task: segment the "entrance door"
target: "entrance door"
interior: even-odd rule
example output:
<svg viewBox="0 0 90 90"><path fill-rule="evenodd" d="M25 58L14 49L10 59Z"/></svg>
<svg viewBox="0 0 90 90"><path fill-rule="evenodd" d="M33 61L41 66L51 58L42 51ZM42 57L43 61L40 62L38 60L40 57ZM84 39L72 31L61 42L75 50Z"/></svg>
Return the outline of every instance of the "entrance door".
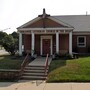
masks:
<svg viewBox="0 0 90 90"><path fill-rule="evenodd" d="M46 55L48 53L50 56L51 47L50 49L51 44L50 46L50 40L52 39L43 39L42 42L42 49L43 55Z"/></svg>

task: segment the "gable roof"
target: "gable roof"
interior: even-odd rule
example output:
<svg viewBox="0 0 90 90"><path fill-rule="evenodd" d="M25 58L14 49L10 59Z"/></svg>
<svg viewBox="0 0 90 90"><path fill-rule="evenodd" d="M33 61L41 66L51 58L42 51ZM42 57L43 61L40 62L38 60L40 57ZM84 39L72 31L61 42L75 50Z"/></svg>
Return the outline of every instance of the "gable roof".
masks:
<svg viewBox="0 0 90 90"><path fill-rule="evenodd" d="M26 23L18 27L17 29L20 29L25 27L41 19L39 18L41 17L37 17L33 19L34 20L29 21Z"/></svg>
<svg viewBox="0 0 90 90"><path fill-rule="evenodd" d="M67 29L71 28L75 30L72 31L77 32L90 32L90 15L71 15L57 16L51 16L47 14L46 15L45 9L43 9L43 13L44 14L40 15L34 19L17 28L18 29L29 28L30 26L30 29L34 29L34 28L38 29L43 28L41 29L45 28L43 29L48 28L50 29L52 26L53 30L55 28L59 28L57 29L61 28L62 30L63 26L65 28L69 28ZM49 24L45 26L44 27L42 23L42 26L39 27L40 23L39 25L34 25L35 23L39 21L42 22L43 22L43 21L43 17L44 19L47 18L53 22L57 24L57 26L53 26L53 25L50 26ZM41 19L42 21L40 21ZM46 24L45 22L44 24Z"/></svg>
<svg viewBox="0 0 90 90"><path fill-rule="evenodd" d="M60 20L58 20L55 18L51 16L49 16L43 19L42 17L37 17L34 19L28 22L17 28L17 29L30 28L74 28L72 26ZM52 22L52 24L50 26L49 23ZM45 21L44 24L46 25L43 25L43 21ZM39 25L38 23L39 21Z"/></svg>
<svg viewBox="0 0 90 90"><path fill-rule="evenodd" d="M53 16L51 17L58 19L56 20L60 20L64 22L69 24L70 25L74 27L74 30L72 31L77 32L90 32L90 15L67 15L65 16Z"/></svg>

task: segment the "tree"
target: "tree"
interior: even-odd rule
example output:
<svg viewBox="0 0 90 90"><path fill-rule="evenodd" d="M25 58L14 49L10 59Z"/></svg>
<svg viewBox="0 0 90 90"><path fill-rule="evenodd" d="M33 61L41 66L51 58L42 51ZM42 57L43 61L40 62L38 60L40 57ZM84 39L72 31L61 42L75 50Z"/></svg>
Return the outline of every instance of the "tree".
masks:
<svg viewBox="0 0 90 90"><path fill-rule="evenodd" d="M4 32L0 31L0 45L2 45L6 36L8 36L8 34Z"/></svg>
<svg viewBox="0 0 90 90"><path fill-rule="evenodd" d="M19 38L19 34L18 33L14 31L12 34L9 35L12 35L14 39L18 39Z"/></svg>
<svg viewBox="0 0 90 90"><path fill-rule="evenodd" d="M14 31L12 34L9 34L14 38L15 46L15 47L16 52L19 48L19 34L18 33Z"/></svg>
<svg viewBox="0 0 90 90"><path fill-rule="evenodd" d="M13 33L8 35L8 34L4 32L0 32L0 45L2 45L5 49L7 51L12 55L14 55L18 49L18 47L19 39L18 41L19 36L17 32L13 32Z"/></svg>
<svg viewBox="0 0 90 90"><path fill-rule="evenodd" d="M8 51L11 55L13 55L15 54L15 42L12 36L11 35L7 35L4 39L3 42L3 46L7 52Z"/></svg>

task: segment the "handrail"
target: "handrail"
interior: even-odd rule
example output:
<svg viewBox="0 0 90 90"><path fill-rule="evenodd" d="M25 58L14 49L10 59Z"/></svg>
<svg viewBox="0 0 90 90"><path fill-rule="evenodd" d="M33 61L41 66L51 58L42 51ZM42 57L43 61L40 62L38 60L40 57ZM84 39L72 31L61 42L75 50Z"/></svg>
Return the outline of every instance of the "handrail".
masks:
<svg viewBox="0 0 90 90"><path fill-rule="evenodd" d="M45 73L47 76L47 72L48 64L48 55L47 53L45 64Z"/></svg>
<svg viewBox="0 0 90 90"><path fill-rule="evenodd" d="M27 64L28 60L29 53L27 53L27 54L21 65L21 70L20 75L22 75L24 69Z"/></svg>
<svg viewBox="0 0 90 90"><path fill-rule="evenodd" d="M27 54L21 65L22 68L27 60L29 54Z"/></svg>

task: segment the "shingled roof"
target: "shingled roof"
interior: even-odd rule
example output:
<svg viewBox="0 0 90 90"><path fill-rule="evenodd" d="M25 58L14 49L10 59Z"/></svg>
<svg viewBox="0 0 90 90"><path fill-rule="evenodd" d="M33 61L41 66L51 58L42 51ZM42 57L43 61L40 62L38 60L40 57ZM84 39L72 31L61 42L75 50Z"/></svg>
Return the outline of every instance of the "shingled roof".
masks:
<svg viewBox="0 0 90 90"><path fill-rule="evenodd" d="M90 32L90 15L68 15L64 16L50 16L53 18L57 19L58 21L62 21L74 27L74 32Z"/></svg>

